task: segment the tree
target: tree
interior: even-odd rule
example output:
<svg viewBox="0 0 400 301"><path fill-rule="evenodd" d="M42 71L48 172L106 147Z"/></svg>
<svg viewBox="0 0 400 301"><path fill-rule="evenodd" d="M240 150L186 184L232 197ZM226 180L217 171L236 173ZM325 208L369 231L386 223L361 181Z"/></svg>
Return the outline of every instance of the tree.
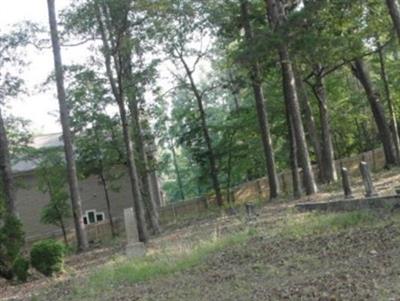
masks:
<svg viewBox="0 0 400 301"><path fill-rule="evenodd" d="M272 145L272 141L269 127L268 116L265 107L265 100L262 88L262 83L259 64L253 57L255 55L250 54L251 58L250 59L249 70L256 106L257 115L260 129L261 139L263 146L265 159L266 161L268 178L270 190L270 198L274 198L278 197L280 190L278 178L275 163L275 159ZM248 2L243 0L241 2L241 15L247 43L251 46L254 38L249 19Z"/></svg>
<svg viewBox="0 0 400 301"><path fill-rule="evenodd" d="M128 95L129 108L133 133L133 137L136 146L137 158L136 162L141 180L141 185L144 202L147 208L146 212L149 217L150 225L153 230L154 234L159 234L161 230L159 223L159 216L156 202L151 192L151 182L149 170L149 162L146 152L146 145L145 138L142 126L142 122L139 110L139 103L144 102L143 97L145 88L140 86L140 83L146 81L145 76L141 73L146 73L146 70L141 70L140 74L135 74L137 79L135 80L132 68L131 58L128 64L129 64L126 81L129 83ZM139 44L136 48L140 48ZM139 61L143 61L143 59L139 59ZM133 83L137 83L134 87ZM154 72L150 72L151 75ZM144 69L142 65L142 69Z"/></svg>
<svg viewBox="0 0 400 301"><path fill-rule="evenodd" d="M386 163L387 166L394 165L397 163L396 155L390 128L385 116L383 107L380 100L380 94L373 85L368 71L362 59L358 58L351 65L351 69L355 77L359 80L363 87L367 96L370 105L377 127L379 131L379 136L383 146L385 155Z"/></svg>
<svg viewBox="0 0 400 301"><path fill-rule="evenodd" d="M19 120L10 116L5 117L3 108L10 97L15 97L23 91L22 86L23 82L18 74L26 62L20 58L23 57L23 50L29 41L30 33L29 28L23 27L17 27L7 34L0 34L0 171L1 177L0 188L0 277L10 280L14 277L13 265L15 260L20 254L21 249L24 244L24 233L22 224L19 218L16 203L16 188L11 163L11 159L20 153L29 136L20 125L24 123L19 124Z"/></svg>
<svg viewBox="0 0 400 301"><path fill-rule="evenodd" d="M11 165L9 140L5 122L3 107L9 97L15 97L22 92L23 81L18 74L26 63L21 57L24 54L20 51L30 42L31 34L29 27L23 26L15 26L9 34L0 34L0 122L0 169L2 185L6 205L7 213L16 217L17 215L15 187Z"/></svg>
<svg viewBox="0 0 400 301"><path fill-rule="evenodd" d="M12 215L17 216L16 199L15 189L13 176L11 168L11 165L9 149L7 136L3 118L0 109L0 167L2 179L2 185L6 202L7 212Z"/></svg>
<svg viewBox="0 0 400 301"><path fill-rule="evenodd" d="M215 196L217 205L222 207L223 201L220 184L218 165L218 158L214 148L209 126L208 113L205 106L205 100L210 91L215 88L213 85L203 88L196 77L196 69L203 59L210 55L210 51L207 47L207 41L211 36L207 27L206 20L201 16L199 3L193 3L189 1L170 1L158 15L164 19L158 27L160 31L159 37L163 44L164 50L172 60L176 67L183 69L184 76L175 73L175 75L180 87L188 90L194 99L198 114L199 125L206 149L206 154L208 163L209 177L211 181ZM197 43L200 47L193 46Z"/></svg>
<svg viewBox="0 0 400 301"><path fill-rule="evenodd" d="M117 170L124 164L123 147L123 142L119 134L119 119L115 116L109 116L106 112L106 108L111 104L112 100L109 96L106 86L107 80L98 76L94 71L81 66L73 66L68 69L72 74L72 80L68 88L68 101L71 106L71 126L76 135L77 157L77 162L79 174L85 178L93 175L97 177L103 189L112 236L115 237L117 233L114 224L112 212L112 201L109 192L118 190L117 181L121 179L122 173Z"/></svg>
<svg viewBox="0 0 400 301"><path fill-rule="evenodd" d="M66 170L65 161L60 150L56 148L54 149L49 149L39 150L35 156L38 163L37 173L38 179L38 187L41 192L48 193L50 199L48 204L42 209L41 216L41 222L45 224L49 224L57 226L61 229L65 244L68 245L67 230L66 220L72 216L69 195L67 189L67 179L65 171Z"/></svg>
<svg viewBox="0 0 400 301"><path fill-rule="evenodd" d="M324 68L321 64L317 63L313 68L312 76L315 78L315 82L313 84L308 78L306 81L310 86L317 100L318 104L320 119L322 143L321 144L321 164L318 166L320 167L321 179L323 183L329 183L337 181L337 176L333 146L331 126L330 115L328 107L328 102L326 90L324 82Z"/></svg>
<svg viewBox="0 0 400 301"><path fill-rule="evenodd" d="M126 85L131 85L126 81L130 76L130 64L131 50L129 46L129 27L127 18L129 3L121 3L116 3L117 8L121 4L122 11L114 11L114 19L111 19L107 12L110 7L100 5L96 4L98 28L100 33L103 45L103 53L105 60L106 71L112 91L119 109L128 166L129 176L131 184L134 205L138 228L139 240L145 243L148 239L148 235L145 223L143 198L140 190L138 172L135 162L134 150L125 103L125 99L128 93ZM113 21L116 26L115 28L105 27ZM115 38L121 37L117 48ZM114 78L113 63L117 80ZM119 31L114 33L113 29Z"/></svg>
<svg viewBox="0 0 400 301"><path fill-rule="evenodd" d="M71 134L69 116L69 109L66 102L66 97L64 85L64 74L61 56L61 52L58 33L54 0L47 0L50 30L52 45L54 60L55 72L60 113L60 117L63 133L64 149L66 161L70 194L77 242L79 251L83 251L89 247L84 223L83 222L82 206L79 191L77 173Z"/></svg>
<svg viewBox="0 0 400 301"><path fill-rule="evenodd" d="M397 35L400 41L400 13L399 6L397 0L386 0L387 8L388 6L389 13L392 19L393 24Z"/></svg>
<svg viewBox="0 0 400 301"><path fill-rule="evenodd" d="M386 69L384 50L378 39L376 46L378 50L379 61L380 69L380 76L383 83L385 96L388 105L391 123L391 128L393 141L396 154L396 159L399 164L400 162L400 139L397 120L395 110L391 93L389 85L389 80L388 75Z"/></svg>
<svg viewBox="0 0 400 301"><path fill-rule="evenodd" d="M283 79L285 83L284 87L287 98L284 100L288 102L288 112L290 112L294 130L299 156L299 160L303 170L303 181L307 195L309 195L317 192L317 187L312 169L302 121L300 111L295 76L286 41L283 40L279 42L278 49L282 71ZM286 16L281 2L274 0L265 0L271 28L275 32L279 32L284 24Z"/></svg>

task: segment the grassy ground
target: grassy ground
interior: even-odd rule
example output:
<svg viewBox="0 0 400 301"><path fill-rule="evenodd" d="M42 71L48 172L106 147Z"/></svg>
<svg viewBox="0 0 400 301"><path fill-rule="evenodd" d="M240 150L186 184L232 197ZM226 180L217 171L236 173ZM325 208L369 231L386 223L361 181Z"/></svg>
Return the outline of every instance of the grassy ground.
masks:
<svg viewBox="0 0 400 301"><path fill-rule="evenodd" d="M390 215L386 212L356 212L332 214L301 214L294 212L281 212L282 216L273 222L263 219L272 215L263 213L257 222L246 224L234 233L227 233L221 237L196 243L193 247L182 248L178 251L161 251L142 259L130 260L115 258L106 265L95 269L83 278L62 283L36 296L31 300L191 300L395 300L400 294L399 276L400 272L399 252L400 248L400 215ZM267 225L275 225L267 229Z"/></svg>
<svg viewBox="0 0 400 301"><path fill-rule="evenodd" d="M183 217L160 236L151 240L147 247L148 255L144 258L128 260L123 256L123 242L118 241L85 254L68 258L65 273L51 279L39 278L24 285L0 287L0 299L15 300L139 300L143 301L184 300L200 301L207 300L400 300L400 213L386 211L337 213L333 214L298 213L291 206L297 202L281 200L257 208L257 219L252 221L246 220L243 210L236 216L221 216L219 210L200 217ZM382 194L390 193L391 187L396 186L400 177L398 172L391 171L375 176L378 191ZM333 186L330 193L322 193L312 198L316 201L340 198L341 193ZM361 195L363 189L355 182L355 195Z"/></svg>

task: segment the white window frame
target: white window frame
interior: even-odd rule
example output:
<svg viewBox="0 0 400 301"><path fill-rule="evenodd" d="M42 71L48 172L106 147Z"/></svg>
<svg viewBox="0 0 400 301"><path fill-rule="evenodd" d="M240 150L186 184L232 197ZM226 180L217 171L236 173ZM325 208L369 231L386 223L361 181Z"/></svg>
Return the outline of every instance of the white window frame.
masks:
<svg viewBox="0 0 400 301"><path fill-rule="evenodd" d="M96 224L97 223L96 210L94 209L90 210L86 210L85 212L85 215L87 219L88 225L92 224ZM92 222L90 221L89 217L89 213L93 213L94 215L94 220L96 221Z"/></svg>
<svg viewBox="0 0 400 301"><path fill-rule="evenodd" d="M90 209L92 210L87 210L85 211L85 215L81 218L83 219L85 217L87 221L87 225L96 224L100 222L104 222L106 220L105 215L105 213L101 211L97 211L96 209ZM94 222L90 222L89 215L89 213L93 213L94 215ZM98 221L97 216L97 215L101 215L103 219L102 221Z"/></svg>

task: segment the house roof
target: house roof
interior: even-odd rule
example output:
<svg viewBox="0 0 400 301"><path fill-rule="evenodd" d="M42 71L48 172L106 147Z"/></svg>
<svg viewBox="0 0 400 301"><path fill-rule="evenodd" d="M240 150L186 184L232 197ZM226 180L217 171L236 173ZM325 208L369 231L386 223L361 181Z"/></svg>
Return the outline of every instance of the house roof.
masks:
<svg viewBox="0 0 400 301"><path fill-rule="evenodd" d="M61 133L51 133L53 134L38 135L33 137L33 141L28 145L36 149L59 147L63 146L62 135ZM13 162L12 167L12 172L17 173L28 172L36 169L38 163L34 160L20 160L16 162Z"/></svg>
<svg viewBox="0 0 400 301"><path fill-rule="evenodd" d="M30 146L35 148L38 149L43 148L58 147L63 146L62 135L61 133L51 133L53 134L40 135L33 137L33 141Z"/></svg>

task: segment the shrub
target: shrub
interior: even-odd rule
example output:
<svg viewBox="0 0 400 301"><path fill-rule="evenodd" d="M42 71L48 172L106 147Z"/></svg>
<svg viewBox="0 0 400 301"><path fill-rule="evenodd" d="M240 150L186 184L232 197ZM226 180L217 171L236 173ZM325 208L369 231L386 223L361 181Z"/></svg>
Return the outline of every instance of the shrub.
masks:
<svg viewBox="0 0 400 301"><path fill-rule="evenodd" d="M62 271L65 253L65 249L62 243L54 240L44 240L34 244L30 253L31 257L31 265L37 270L46 276L50 276L54 273Z"/></svg>
<svg viewBox="0 0 400 301"><path fill-rule="evenodd" d="M19 254L24 242L24 234L22 229L22 225L19 219L9 214L5 214L0 217L0 277L3 277L7 279L13 279L13 264Z"/></svg>
<svg viewBox="0 0 400 301"><path fill-rule="evenodd" d="M13 267L13 271L15 275L20 282L26 282L28 276L29 264L29 260L21 256L18 256L14 262Z"/></svg>

